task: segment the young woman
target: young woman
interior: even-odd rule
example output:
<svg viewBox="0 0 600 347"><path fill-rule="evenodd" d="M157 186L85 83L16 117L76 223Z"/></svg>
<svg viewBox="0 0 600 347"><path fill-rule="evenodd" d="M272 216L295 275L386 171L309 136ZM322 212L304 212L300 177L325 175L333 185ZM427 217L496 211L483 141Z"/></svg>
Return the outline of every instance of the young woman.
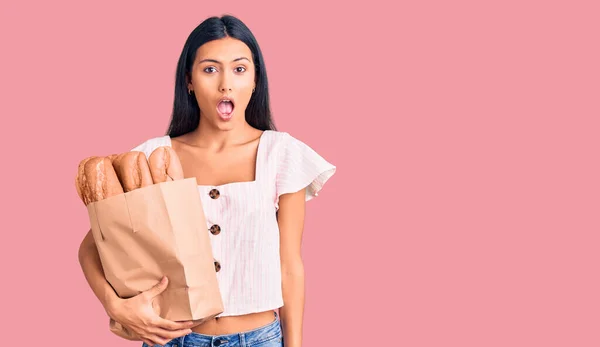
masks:
<svg viewBox="0 0 600 347"><path fill-rule="evenodd" d="M179 157L186 177L196 177L215 259L215 268L224 305L224 312L215 318L191 329L191 322L172 322L157 316L152 309L152 299L166 289L168 280L132 298L120 299L105 279L95 244L89 232L79 250L81 265L88 282L110 317L135 334L144 345L181 346L283 346L284 338L286 347L301 346L304 300L304 270L300 252L306 202L315 196L337 169L306 144L287 133L276 130L271 118L266 70L261 51L251 31L234 16L209 17L192 31L185 44L177 66L173 114L167 135L150 138L132 149L149 155L158 146L171 146Z"/></svg>

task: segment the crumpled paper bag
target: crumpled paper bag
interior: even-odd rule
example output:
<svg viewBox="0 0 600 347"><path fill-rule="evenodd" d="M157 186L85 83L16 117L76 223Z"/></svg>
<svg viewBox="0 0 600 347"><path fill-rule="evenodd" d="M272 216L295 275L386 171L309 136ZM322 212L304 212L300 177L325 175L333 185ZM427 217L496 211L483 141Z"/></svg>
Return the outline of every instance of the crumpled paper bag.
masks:
<svg viewBox="0 0 600 347"><path fill-rule="evenodd" d="M195 178L188 178L147 186L91 203L87 207L92 232L99 254L106 279L121 298L128 298L147 290L159 282L164 274L170 279L167 289L157 297L156 309L160 317L175 321L195 320L198 325L209 319L213 318L224 311L223 303L217 280L208 229ZM131 340L140 340L112 318L109 323L110 330L118 336Z"/></svg>

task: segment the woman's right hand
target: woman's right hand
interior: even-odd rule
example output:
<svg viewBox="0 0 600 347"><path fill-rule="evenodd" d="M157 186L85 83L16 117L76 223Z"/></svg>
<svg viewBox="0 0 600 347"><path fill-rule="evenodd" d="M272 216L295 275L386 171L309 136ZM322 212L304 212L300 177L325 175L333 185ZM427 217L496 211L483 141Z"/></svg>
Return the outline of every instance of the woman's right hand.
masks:
<svg viewBox="0 0 600 347"><path fill-rule="evenodd" d="M133 297L125 299L117 299L111 306L107 312L111 318L136 335L144 342L150 346L158 344L165 345L171 340L191 333L191 329L194 325L193 321L176 322L162 318L153 309L153 300L168 287L168 280L166 276L161 281L151 288Z"/></svg>

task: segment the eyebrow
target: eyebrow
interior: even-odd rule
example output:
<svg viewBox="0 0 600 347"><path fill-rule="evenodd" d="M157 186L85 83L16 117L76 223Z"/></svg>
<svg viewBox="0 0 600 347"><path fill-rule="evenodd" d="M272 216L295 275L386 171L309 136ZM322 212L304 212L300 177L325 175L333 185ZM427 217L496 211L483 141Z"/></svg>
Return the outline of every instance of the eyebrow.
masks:
<svg viewBox="0 0 600 347"><path fill-rule="evenodd" d="M223 64L219 61L214 59L204 59L200 61L199 60L198 64L206 62L211 62L219 64ZM248 58L244 57L240 57L235 59L231 62L236 62L242 60L247 60L249 63L250 61Z"/></svg>

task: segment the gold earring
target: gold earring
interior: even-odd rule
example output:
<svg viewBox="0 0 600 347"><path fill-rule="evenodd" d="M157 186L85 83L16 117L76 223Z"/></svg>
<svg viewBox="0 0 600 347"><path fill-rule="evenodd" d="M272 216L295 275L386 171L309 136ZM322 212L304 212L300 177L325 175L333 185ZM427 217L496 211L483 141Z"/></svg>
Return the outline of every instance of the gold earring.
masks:
<svg viewBox="0 0 600 347"><path fill-rule="evenodd" d="M253 88L252 92L254 93L255 92L255 88Z"/></svg>

